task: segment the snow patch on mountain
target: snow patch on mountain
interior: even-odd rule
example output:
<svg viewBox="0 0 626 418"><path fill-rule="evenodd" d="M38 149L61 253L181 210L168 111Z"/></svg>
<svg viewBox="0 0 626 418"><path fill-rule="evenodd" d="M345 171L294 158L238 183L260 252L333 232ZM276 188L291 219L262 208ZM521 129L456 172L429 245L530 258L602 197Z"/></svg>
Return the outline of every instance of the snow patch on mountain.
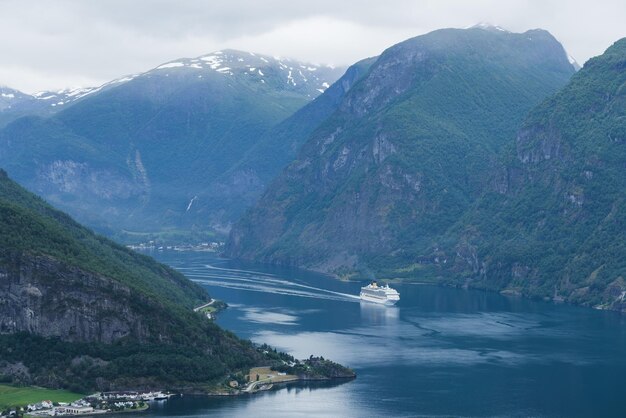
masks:
<svg viewBox="0 0 626 418"><path fill-rule="evenodd" d="M160 66L156 68L157 70L160 69L166 69L171 68L182 67L186 65L180 62L170 62L172 63L167 63Z"/></svg>
<svg viewBox="0 0 626 418"><path fill-rule="evenodd" d="M466 28L464 29L478 29L489 30L494 31L505 32L509 33L509 31L499 26L484 22L481 22L477 24Z"/></svg>
<svg viewBox="0 0 626 418"><path fill-rule="evenodd" d="M63 106L108 88L128 82L139 76L139 74L134 74L110 81L97 87L74 87L56 91L43 91L37 92L29 96L37 100L44 101L49 101L51 107Z"/></svg>
<svg viewBox="0 0 626 418"><path fill-rule="evenodd" d="M334 74L327 70L333 70L333 66L323 66L307 63L303 63L283 57L271 57L253 53L233 50L223 50L193 58L184 58L162 64L144 73L128 75L111 81L96 87L74 87L56 91L40 91L31 95L7 88L0 87L0 99L5 100L4 108L9 107L9 100L34 100L51 108L66 107L70 104L85 97L131 81L138 77L150 74L153 71L159 71L162 75L169 76L170 72L181 71L194 71L194 76L201 80L206 71L213 72L228 77L243 73L262 84L273 83L284 83L291 89L309 89L309 96L324 92L339 74Z"/></svg>
<svg viewBox="0 0 626 418"><path fill-rule="evenodd" d="M208 63L209 64L211 69L219 69L222 64L222 59L219 57L215 55L208 55L206 56L200 57L199 59Z"/></svg>
<svg viewBox="0 0 626 418"><path fill-rule="evenodd" d="M238 74L259 75L255 79L263 84L267 83L265 77L271 77L272 82L281 80L291 88L310 88L312 93L325 91L334 79L324 79L329 75L321 69L332 70L331 65L326 67L308 63L303 63L277 56L272 57L248 52L242 52L234 50L223 50L193 58L185 58L163 64L155 68L155 70L165 70L178 71L193 70L212 71L225 76L234 76ZM282 75L276 71L283 71Z"/></svg>

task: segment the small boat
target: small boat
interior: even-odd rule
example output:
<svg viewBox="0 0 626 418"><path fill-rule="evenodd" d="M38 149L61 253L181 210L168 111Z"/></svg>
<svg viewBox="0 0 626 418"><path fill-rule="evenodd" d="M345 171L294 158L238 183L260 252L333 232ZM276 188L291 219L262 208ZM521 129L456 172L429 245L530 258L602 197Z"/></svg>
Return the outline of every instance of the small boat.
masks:
<svg viewBox="0 0 626 418"><path fill-rule="evenodd" d="M392 288L387 285L383 286L378 286L377 282L375 281L370 284L361 288L360 299L365 301L382 304L389 305L393 305L399 301L400 297L399 292Z"/></svg>

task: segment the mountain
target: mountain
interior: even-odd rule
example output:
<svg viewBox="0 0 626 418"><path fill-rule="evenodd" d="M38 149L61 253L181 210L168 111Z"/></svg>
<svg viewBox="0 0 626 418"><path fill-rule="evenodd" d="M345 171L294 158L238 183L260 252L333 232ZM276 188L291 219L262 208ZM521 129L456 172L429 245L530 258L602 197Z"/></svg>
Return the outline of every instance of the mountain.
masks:
<svg viewBox="0 0 626 418"><path fill-rule="evenodd" d="M499 153L522 123L524 115L535 105L564 85L575 71L560 43L544 30L533 30L518 34L491 27L476 27L468 29L445 29L407 40L384 51L340 101L336 111L318 126L302 147L296 159L273 182L257 204L238 222L231 232L227 252L230 256L300 266L341 275L360 271L413 268L416 252L431 245L434 239L451 227L494 180L491 168Z"/></svg>
<svg viewBox="0 0 626 418"><path fill-rule="evenodd" d="M219 201L222 209L225 213L241 215L243 209L252 206L264 191L273 178L277 176L284 167L294 160L300 147L319 124L332 114L338 107L343 97L350 89L367 71L375 59L369 58L352 65L338 81L333 84L319 96L279 124L270 129L256 141L254 145L246 152L241 160L218 178L213 187L202 192L203 197L200 201L210 202L212 198ZM196 206L201 208L207 204L200 203Z"/></svg>
<svg viewBox="0 0 626 418"><path fill-rule="evenodd" d="M34 113L40 112L43 106L38 102L36 98L20 91L4 86L0 86L0 127L4 126L10 122L22 116Z"/></svg>
<svg viewBox="0 0 626 418"><path fill-rule="evenodd" d="M239 51L225 50L195 58L171 61L145 73L125 78L94 91L47 118L32 116L13 121L0 132L0 162L12 177L56 206L68 211L79 220L101 231L125 229L132 233L167 229L172 232L183 230L227 229L230 223L246 207L243 199L226 213L221 202L224 197L237 202L237 190L230 196L206 194L207 190L221 190L217 179L236 165L264 133L313 99L339 76L341 70ZM240 181L251 182L244 174Z"/></svg>
<svg viewBox="0 0 626 418"><path fill-rule="evenodd" d="M30 95L11 88L0 86L0 128L21 117L34 115L43 116L49 116L90 94L100 91L109 87L132 79L132 77L126 77L105 84L99 87L75 88L64 89L59 91L43 91Z"/></svg>
<svg viewBox="0 0 626 418"><path fill-rule="evenodd" d="M94 234L11 181L4 171L0 171L0 374L14 382L54 387L71 387L79 391L127 388L176 386L189 387L206 384L247 366L267 361L251 345L222 330L200 313L195 313L192 308L210 299L204 290L169 268Z"/></svg>
<svg viewBox="0 0 626 418"><path fill-rule="evenodd" d="M0 87L0 112L3 112L12 108L12 107L33 97L17 90L12 89L7 87Z"/></svg>
<svg viewBox="0 0 626 418"><path fill-rule="evenodd" d="M626 311L626 227L626 179L623 173L626 166L626 38L618 41L602 55L588 61L566 86L531 111L511 144L493 169L493 185L449 233L438 249L429 256L432 261L437 257L439 273L454 277L453 282L557 301L564 301L596 307Z"/></svg>

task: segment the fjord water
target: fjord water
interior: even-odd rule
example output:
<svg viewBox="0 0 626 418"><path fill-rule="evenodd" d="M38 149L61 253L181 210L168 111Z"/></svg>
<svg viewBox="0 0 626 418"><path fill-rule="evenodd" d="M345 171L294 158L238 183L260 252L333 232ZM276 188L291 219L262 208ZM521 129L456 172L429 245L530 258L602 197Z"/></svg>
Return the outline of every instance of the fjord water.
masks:
<svg viewBox="0 0 626 418"><path fill-rule="evenodd" d="M395 308L359 302L356 296L362 283L340 281L306 271L224 260L210 253L186 252L156 252L150 254L205 286L213 297L226 301L230 307L219 315L219 325L255 342L266 342L299 358L321 355L352 367L359 374L356 380L340 383L297 384L253 396L221 398L202 398L184 397L155 405L148 413L157 416L325 416L348 417L389 416L520 416L558 417L626 416L626 318L615 313L506 297L495 293L411 284L394 284L401 294L401 300Z"/></svg>

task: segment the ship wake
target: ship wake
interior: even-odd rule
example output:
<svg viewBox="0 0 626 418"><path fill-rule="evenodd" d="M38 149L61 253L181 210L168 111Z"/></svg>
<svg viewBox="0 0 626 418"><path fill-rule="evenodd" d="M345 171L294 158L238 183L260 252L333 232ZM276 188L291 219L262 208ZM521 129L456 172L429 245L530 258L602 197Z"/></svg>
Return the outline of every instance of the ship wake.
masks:
<svg viewBox="0 0 626 418"><path fill-rule="evenodd" d="M351 294L340 292L300 283L270 274L247 270L233 269L211 266L213 265L196 266L180 270L192 281L205 285L245 291L267 293L307 298L332 300L350 302L359 302L359 297Z"/></svg>

